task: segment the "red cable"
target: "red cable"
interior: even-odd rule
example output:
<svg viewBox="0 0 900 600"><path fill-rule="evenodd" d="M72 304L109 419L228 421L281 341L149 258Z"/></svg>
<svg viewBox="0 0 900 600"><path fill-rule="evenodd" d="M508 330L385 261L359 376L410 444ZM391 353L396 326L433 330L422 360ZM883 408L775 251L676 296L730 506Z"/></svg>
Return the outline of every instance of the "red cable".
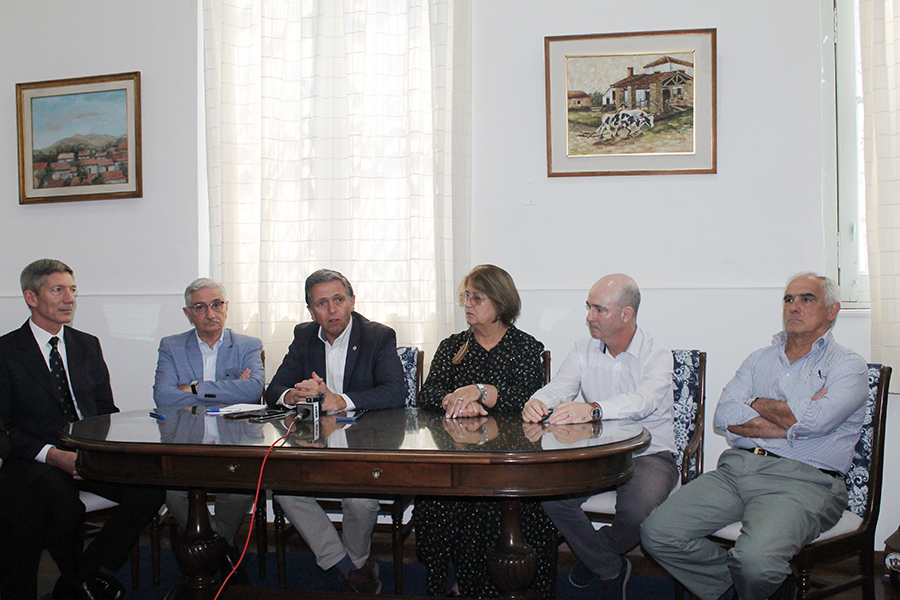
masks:
<svg viewBox="0 0 900 600"><path fill-rule="evenodd" d="M243 561L249 546L254 524L257 504L261 487L262 478L266 463L270 453L280 442L284 442L294 429L297 419L295 418L284 435L273 442L264 456L260 470L253 505L253 512L254 518L251 518L250 526L241 555L239 559L231 571L225 578L222 583L213 600L217 600L231 577L236 571Z"/></svg>

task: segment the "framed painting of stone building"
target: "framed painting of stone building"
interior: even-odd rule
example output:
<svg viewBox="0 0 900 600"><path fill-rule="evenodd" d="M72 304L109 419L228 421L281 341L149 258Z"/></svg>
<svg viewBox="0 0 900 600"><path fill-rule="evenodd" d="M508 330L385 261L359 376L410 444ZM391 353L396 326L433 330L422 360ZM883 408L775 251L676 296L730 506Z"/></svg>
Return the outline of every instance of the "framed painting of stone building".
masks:
<svg viewBox="0 0 900 600"><path fill-rule="evenodd" d="M557 36L545 37L545 79L548 176L645 175L672 174L710 174L716 171L716 29Z"/></svg>
<svg viewBox="0 0 900 600"><path fill-rule="evenodd" d="M25 204L142 197L140 91L140 72L16 84L18 151L19 203Z"/></svg>

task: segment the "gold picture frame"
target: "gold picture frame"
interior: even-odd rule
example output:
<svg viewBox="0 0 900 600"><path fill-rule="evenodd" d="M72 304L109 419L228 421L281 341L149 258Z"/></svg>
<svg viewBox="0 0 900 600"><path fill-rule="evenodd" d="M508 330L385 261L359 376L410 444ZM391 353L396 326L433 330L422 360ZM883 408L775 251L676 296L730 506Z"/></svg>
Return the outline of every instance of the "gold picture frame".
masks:
<svg viewBox="0 0 900 600"><path fill-rule="evenodd" d="M544 37L547 153L547 172L549 177L625 175L716 174L716 29L663 31L556 36Z"/></svg>
<svg viewBox="0 0 900 600"><path fill-rule="evenodd" d="M140 71L127 73L16 84L18 150L19 204L30 204L142 197Z"/></svg>

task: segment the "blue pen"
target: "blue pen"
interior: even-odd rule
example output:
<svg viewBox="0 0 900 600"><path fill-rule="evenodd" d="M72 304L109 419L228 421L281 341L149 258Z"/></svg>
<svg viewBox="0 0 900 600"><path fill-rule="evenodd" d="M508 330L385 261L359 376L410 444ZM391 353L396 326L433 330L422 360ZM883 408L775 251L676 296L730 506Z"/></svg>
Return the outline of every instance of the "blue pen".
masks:
<svg viewBox="0 0 900 600"><path fill-rule="evenodd" d="M160 421L164 421L165 420L165 416L166 415L150 411L149 414L150 417Z"/></svg>

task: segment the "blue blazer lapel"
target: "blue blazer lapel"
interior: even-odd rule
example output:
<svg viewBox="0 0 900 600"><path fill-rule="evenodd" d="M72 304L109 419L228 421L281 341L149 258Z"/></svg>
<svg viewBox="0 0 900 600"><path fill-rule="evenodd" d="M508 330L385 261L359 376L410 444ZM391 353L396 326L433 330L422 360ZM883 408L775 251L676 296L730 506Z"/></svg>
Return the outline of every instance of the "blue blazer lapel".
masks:
<svg viewBox="0 0 900 600"><path fill-rule="evenodd" d="M226 371L231 363L231 355L234 348L230 330L226 328L223 331L222 344L219 348L216 363L216 380L221 381L226 379Z"/></svg>
<svg viewBox="0 0 900 600"><path fill-rule="evenodd" d="M195 331L191 330L188 334L185 344L185 350L191 372L191 381L203 381L203 359L199 348Z"/></svg>

